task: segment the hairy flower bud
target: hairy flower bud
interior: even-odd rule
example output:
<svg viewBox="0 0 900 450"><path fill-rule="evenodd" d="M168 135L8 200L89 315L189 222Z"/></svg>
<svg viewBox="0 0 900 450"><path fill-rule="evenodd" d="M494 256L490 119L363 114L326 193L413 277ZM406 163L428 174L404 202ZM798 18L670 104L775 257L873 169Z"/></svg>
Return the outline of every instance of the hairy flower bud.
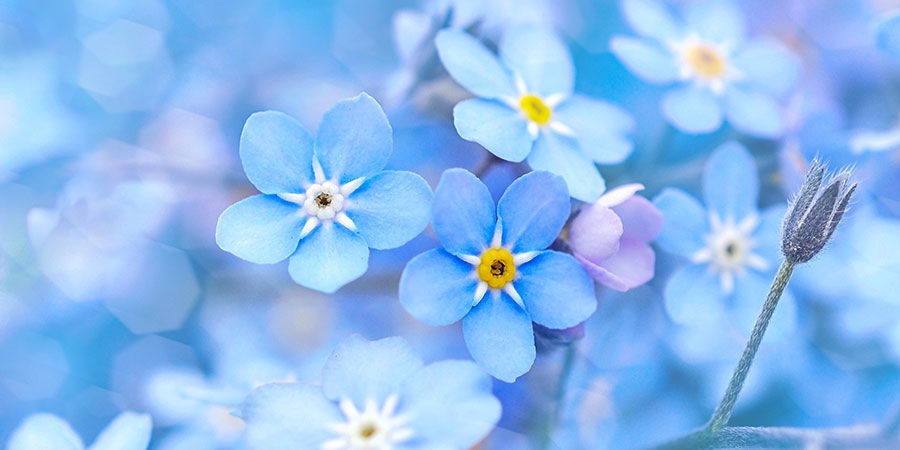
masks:
<svg viewBox="0 0 900 450"><path fill-rule="evenodd" d="M819 252L829 240L844 214L857 185L850 182L851 170L844 170L834 176L822 187L826 168L816 160L812 160L800 191L788 209L783 223L781 249L788 262L797 263L807 262Z"/></svg>

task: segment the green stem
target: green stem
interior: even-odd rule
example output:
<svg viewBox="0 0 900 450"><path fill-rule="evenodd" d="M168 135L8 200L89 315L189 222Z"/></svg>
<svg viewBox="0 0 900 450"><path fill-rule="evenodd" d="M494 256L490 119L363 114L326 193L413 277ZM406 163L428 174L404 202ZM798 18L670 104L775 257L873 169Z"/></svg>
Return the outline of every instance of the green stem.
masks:
<svg viewBox="0 0 900 450"><path fill-rule="evenodd" d="M781 265L774 279L760 314L755 324L742 356L733 374L728 387L705 430L712 433L719 431L726 425L734 409L736 401L760 345L761 341L780 298L791 276L795 264L786 260Z"/></svg>

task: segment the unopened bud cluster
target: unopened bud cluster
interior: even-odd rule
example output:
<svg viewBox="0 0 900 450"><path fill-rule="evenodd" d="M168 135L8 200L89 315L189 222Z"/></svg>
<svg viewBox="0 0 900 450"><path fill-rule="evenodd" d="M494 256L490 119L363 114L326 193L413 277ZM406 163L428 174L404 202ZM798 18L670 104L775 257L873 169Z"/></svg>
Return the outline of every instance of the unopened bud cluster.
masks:
<svg viewBox="0 0 900 450"><path fill-rule="evenodd" d="M804 263L814 257L828 242L844 214L857 185L850 182L851 171L843 170L824 182L826 168L815 159L811 163L799 193L788 209L783 224L781 246L785 258L791 263Z"/></svg>

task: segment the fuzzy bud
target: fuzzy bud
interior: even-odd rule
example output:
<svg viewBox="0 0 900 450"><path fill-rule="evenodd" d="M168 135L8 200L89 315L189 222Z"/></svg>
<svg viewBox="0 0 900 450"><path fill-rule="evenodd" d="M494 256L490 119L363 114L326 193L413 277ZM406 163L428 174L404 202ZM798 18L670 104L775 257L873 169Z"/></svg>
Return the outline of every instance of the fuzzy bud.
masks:
<svg viewBox="0 0 900 450"><path fill-rule="evenodd" d="M834 176L823 185L826 168L816 160L812 160L800 191L788 209L783 224L781 246L782 252L788 261L794 263L804 263L814 257L828 242L844 214L857 185L850 182L851 170L844 170Z"/></svg>

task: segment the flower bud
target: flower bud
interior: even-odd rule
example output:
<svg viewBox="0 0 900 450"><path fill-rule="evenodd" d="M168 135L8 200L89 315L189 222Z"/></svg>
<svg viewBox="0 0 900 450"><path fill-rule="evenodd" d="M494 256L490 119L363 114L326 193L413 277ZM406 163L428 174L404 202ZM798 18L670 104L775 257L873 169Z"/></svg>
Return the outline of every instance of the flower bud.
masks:
<svg viewBox="0 0 900 450"><path fill-rule="evenodd" d="M826 168L815 159L811 163L800 191L788 209L783 223L781 247L785 258L791 263L801 263L809 261L823 248L830 238L844 214L857 185L849 181L851 170L843 170L834 176L822 187Z"/></svg>

